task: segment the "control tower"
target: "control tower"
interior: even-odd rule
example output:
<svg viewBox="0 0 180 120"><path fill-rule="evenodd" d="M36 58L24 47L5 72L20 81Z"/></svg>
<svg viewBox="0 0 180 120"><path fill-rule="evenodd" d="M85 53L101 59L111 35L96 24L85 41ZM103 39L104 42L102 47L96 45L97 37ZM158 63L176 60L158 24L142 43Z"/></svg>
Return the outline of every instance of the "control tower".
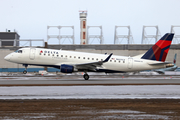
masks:
<svg viewBox="0 0 180 120"><path fill-rule="evenodd" d="M80 35L81 43L79 44L84 45L88 44L87 39L87 27L86 23L87 11L78 11L80 12L79 16L80 14Z"/></svg>

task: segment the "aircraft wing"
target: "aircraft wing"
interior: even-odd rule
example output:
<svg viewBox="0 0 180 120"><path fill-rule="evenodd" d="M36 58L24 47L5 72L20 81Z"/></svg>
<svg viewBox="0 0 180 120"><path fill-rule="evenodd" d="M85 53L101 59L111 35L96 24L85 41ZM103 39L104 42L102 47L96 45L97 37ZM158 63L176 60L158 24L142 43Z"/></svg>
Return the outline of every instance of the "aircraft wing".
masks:
<svg viewBox="0 0 180 120"><path fill-rule="evenodd" d="M98 67L101 67L102 64L106 62L108 62L108 61L112 55L114 53L112 53L103 61L93 62L89 63L75 64L74 65L76 69L80 69L83 70L81 69L85 70L89 70L96 71L94 70Z"/></svg>

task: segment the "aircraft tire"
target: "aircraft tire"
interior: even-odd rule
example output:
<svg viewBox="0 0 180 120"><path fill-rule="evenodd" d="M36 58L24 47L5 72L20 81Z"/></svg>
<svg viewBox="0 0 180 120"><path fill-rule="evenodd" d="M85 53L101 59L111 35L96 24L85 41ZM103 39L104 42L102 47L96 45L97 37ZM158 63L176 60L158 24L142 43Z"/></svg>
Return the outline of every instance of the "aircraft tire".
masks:
<svg viewBox="0 0 180 120"><path fill-rule="evenodd" d="M26 74L28 72L25 70L24 69L23 74Z"/></svg>
<svg viewBox="0 0 180 120"><path fill-rule="evenodd" d="M83 76L85 80L89 80L89 75L88 74L84 74L84 76Z"/></svg>

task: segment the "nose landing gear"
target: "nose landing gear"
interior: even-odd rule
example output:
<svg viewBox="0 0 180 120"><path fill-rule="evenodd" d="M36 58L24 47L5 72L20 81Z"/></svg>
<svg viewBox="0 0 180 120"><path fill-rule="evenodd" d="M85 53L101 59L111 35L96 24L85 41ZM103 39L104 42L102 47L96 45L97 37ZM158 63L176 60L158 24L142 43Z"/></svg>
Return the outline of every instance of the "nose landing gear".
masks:
<svg viewBox="0 0 180 120"><path fill-rule="evenodd" d="M27 69L28 65L24 64L26 65L22 65L25 66L25 71L24 69L23 74L26 74L27 73Z"/></svg>

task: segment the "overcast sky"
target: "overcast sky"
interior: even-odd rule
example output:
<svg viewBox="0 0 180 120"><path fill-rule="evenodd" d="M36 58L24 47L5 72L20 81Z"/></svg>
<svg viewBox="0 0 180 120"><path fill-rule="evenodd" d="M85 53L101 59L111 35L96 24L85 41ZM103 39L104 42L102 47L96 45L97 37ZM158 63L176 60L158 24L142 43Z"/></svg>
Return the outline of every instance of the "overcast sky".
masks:
<svg viewBox="0 0 180 120"><path fill-rule="evenodd" d="M130 25L135 44L141 43L142 35L142 29L143 25L147 26L152 25L158 25L162 36L163 35L168 32L170 32L171 25L180 25L180 0L0 0L0 31L4 33L6 29L12 30L16 29L21 37L21 39L42 39L47 40L47 25L59 26L57 25L66 26L75 26L75 43L80 45L80 29L79 10L88 10L87 23L88 26L98 26L102 25L103 29L104 43L107 44L114 44L114 33L115 25L120 26L125 26ZM71 33L71 29L65 29L64 35ZM120 30L119 29L119 33L127 33L126 29ZM57 34L58 32L54 30L50 30L51 34ZM98 30L91 30L92 34L97 33L93 31L95 31L99 34ZM153 33L153 29L148 29L147 32ZM55 40L49 43L59 43ZM123 43L128 43L124 41Z"/></svg>

